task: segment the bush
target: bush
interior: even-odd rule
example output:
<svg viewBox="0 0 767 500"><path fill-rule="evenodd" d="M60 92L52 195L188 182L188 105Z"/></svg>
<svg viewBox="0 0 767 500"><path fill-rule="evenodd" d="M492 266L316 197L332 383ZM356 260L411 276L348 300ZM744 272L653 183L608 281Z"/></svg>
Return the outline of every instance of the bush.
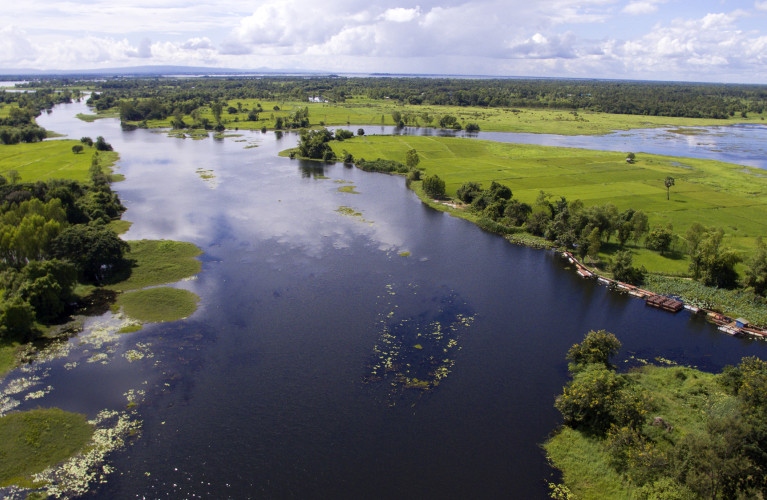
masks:
<svg viewBox="0 0 767 500"><path fill-rule="evenodd" d="M433 198L438 199L444 197L445 193L445 181L440 178L436 175L425 177L422 182L422 187L425 193L429 196Z"/></svg>

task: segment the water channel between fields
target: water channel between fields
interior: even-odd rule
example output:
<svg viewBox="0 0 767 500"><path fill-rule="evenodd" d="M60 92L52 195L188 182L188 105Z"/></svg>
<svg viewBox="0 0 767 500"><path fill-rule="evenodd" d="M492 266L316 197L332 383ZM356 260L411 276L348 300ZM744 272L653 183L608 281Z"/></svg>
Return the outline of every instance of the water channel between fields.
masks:
<svg viewBox="0 0 767 500"><path fill-rule="evenodd" d="M660 357L714 371L747 355L765 356L765 343L728 337L701 319L684 312L675 315L646 307L644 303L581 279L551 252L515 247L467 222L426 208L398 177L367 173L340 165L322 165L279 158L276 153L296 144L296 136L243 132L223 140L175 139L155 130L122 131L116 119L80 122L73 115L87 111L83 104L68 104L39 119L40 125L73 138L104 136L122 156L117 171L127 178L114 186L128 209L124 217L134 223L126 237L192 241L203 249L203 269L198 278L178 284L201 296L199 311L184 321L146 326L140 332L113 338L99 346L74 340L68 355L32 367L50 389L43 398L21 402L20 409L51 405L92 415L104 408L124 409L129 391L139 391L137 414L144 423L141 438L110 457L116 471L90 495L96 498L290 498L424 498L545 498L552 473L539 446L560 421L552 402L567 379L565 352L590 329L610 330L622 340L621 365ZM406 386L405 378L429 383L428 392Z"/></svg>

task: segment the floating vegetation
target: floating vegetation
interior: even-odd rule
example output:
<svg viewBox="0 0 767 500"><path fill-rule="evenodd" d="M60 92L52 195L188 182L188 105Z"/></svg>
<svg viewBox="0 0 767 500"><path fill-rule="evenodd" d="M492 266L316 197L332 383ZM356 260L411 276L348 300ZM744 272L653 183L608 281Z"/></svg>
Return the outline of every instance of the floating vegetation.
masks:
<svg viewBox="0 0 767 500"><path fill-rule="evenodd" d="M39 485L46 495L58 498L78 496L87 493L92 483L106 483L108 475L114 471L113 467L107 464L105 460L108 454L125 446L127 439L138 435L141 428L141 423L126 412L104 410L98 413L97 418L87 421L96 428L91 440L85 448L85 452L76 455L58 466L49 468L33 476L35 483Z"/></svg>
<svg viewBox="0 0 767 500"><path fill-rule="evenodd" d="M197 175L210 187L214 190L218 185L218 181L216 176L214 170L210 169L197 168L196 171Z"/></svg>
<svg viewBox="0 0 767 500"><path fill-rule="evenodd" d="M363 214L357 211L350 207L346 206L341 206L335 211L343 215L356 218L363 222L371 224L374 222L370 221L363 218Z"/></svg>
<svg viewBox="0 0 767 500"><path fill-rule="evenodd" d="M353 194L361 194L357 191L356 190L356 186L352 185L346 185L338 188L338 191L342 193Z"/></svg>
<svg viewBox="0 0 767 500"><path fill-rule="evenodd" d="M459 343L462 335L473 323L474 315L466 303L453 291L441 290L428 302L419 301L425 310L407 312L394 302L397 295L393 285L386 285L386 310L380 314L381 334L373 349L374 354L368 366L368 372L363 378L364 383L374 383L386 388L385 400L390 407L405 399L413 399L408 395L419 395L434 389L448 376L455 364L455 355L460 349ZM409 284L404 291L416 295L418 286Z"/></svg>
<svg viewBox="0 0 767 500"><path fill-rule="evenodd" d="M402 251L401 253L400 251L398 255L402 257L408 257L412 254L411 253L410 251Z"/></svg>

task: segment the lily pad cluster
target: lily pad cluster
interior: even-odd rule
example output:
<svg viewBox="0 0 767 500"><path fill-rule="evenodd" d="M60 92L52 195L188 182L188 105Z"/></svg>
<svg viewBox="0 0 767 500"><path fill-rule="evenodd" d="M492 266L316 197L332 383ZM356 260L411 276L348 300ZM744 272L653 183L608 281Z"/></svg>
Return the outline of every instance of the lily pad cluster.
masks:
<svg viewBox="0 0 767 500"><path fill-rule="evenodd" d="M466 303L453 290L441 289L425 300L407 301L416 303L421 310L402 311L395 299L397 295L394 285L386 285L387 310L381 313L379 323L381 333L373 349L373 354L363 381L369 384L378 384L386 389L384 398L390 407L402 401L409 401L437 388L451 372L454 366L457 353L460 349L460 339L474 321L474 314ZM421 287L411 284L406 286L406 291L414 295L422 294Z"/></svg>

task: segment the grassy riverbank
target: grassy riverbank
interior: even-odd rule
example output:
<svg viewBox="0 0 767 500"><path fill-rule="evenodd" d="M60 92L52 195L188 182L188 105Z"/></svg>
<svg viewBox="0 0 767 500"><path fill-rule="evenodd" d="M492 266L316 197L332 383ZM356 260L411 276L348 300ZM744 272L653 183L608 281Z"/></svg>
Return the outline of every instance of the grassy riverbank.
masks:
<svg viewBox="0 0 767 500"><path fill-rule="evenodd" d="M662 254L636 244L626 244L636 266L643 266L655 276L689 278L690 258L682 250L684 243L683 235L693 223L703 221L706 226L721 227L725 231L724 245L733 248L746 261L756 248L756 237L767 235L767 178L762 170L718 161L640 154L634 163L626 163L624 153L518 144L508 144L456 138L408 136L361 136L350 140L329 142L338 158L349 152L358 160L384 159L404 162L407 150L416 149L420 159L419 168L427 175L437 175L445 181L447 195L454 197L458 187L467 182L478 182L487 187L494 181L504 184L512 190L514 199L533 205L541 191L550 193L553 199L581 200L585 206L615 205L620 212L631 208L648 214L650 226L672 226L676 238L672 250ZM703 287L688 280L664 281L653 279L650 288L657 292L683 296L689 303L716 309L734 316L743 316L758 324L767 324L767 308L751 294ZM472 211L433 201L421 191L419 181L410 185L426 204L484 226L488 219ZM507 236L510 240L534 246L548 243L520 231ZM599 260L607 263L620 248L615 242L601 245ZM668 192L663 181L668 176L674 177L675 185ZM744 266L741 262L736 268L742 273Z"/></svg>
<svg viewBox="0 0 767 500"><path fill-rule="evenodd" d="M404 136L364 136L341 142L331 141L331 146L339 158L345 150L357 158L371 159L381 158L403 162L408 149L417 149L420 159L419 167L428 175L437 175L445 181L447 196L454 196L461 184L472 181L488 186L493 180L511 187L514 198L532 205L541 190L552 194L555 199L563 196L569 200L581 199L586 206L612 203L620 210L631 208L644 211L649 217L651 225L673 224L674 233L682 235L693 222L705 221L706 225L725 228L728 244L745 254L753 250L756 236L767 235L767 178L762 170L717 161L639 154L634 164L627 164L624 153L518 144L507 144L455 138ZM654 272L675 275L686 274L687 262L673 255L662 256L637 249L637 262ZM664 180L668 175L676 178L668 201Z"/></svg>
<svg viewBox="0 0 767 500"><path fill-rule="evenodd" d="M318 103L298 101L272 101L253 99L230 100L224 108L230 107L238 111L234 113L223 112L221 116L222 122L227 129L259 130L263 127L273 129L277 118L285 119L297 111L308 107L311 126L330 126L363 125L371 133L376 133L375 126L396 125L392 113L409 114L415 116L411 126L431 127L438 126L439 116L454 115L464 128L468 123L475 123L484 131L541 133L567 135L602 135L618 130L642 128L726 125L737 123L764 123L762 115L753 114L746 118L705 119L614 114L580 111L520 108L522 109L450 106L403 105L387 100L375 100L364 98L353 98L344 103ZM145 125L150 128L170 127L172 118L162 120L149 120ZM204 118L215 124L214 114L208 106L199 112L198 119ZM249 110L256 109L260 103L262 110L258 115L258 120L252 121L248 119ZM183 117L184 123L191 124L195 121L189 114ZM114 111L109 111L103 116L114 116ZM426 121L425 116L432 117L431 121Z"/></svg>

